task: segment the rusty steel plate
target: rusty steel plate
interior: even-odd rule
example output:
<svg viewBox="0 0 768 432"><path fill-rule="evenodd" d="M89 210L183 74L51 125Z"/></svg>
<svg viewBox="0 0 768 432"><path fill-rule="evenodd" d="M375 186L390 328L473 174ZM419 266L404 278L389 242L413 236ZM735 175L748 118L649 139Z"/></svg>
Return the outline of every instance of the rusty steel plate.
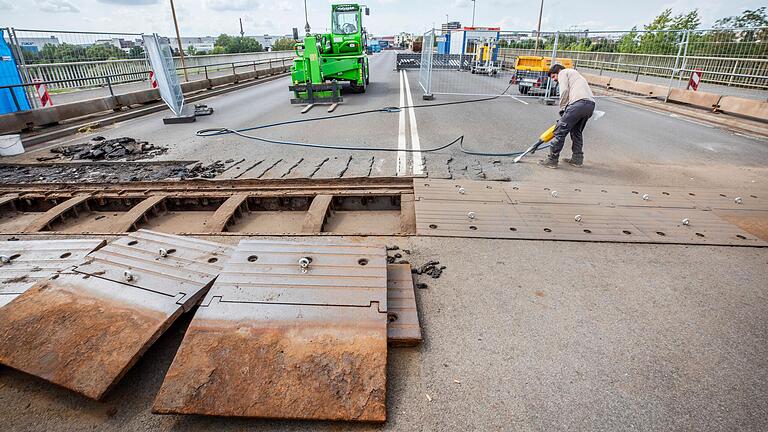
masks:
<svg viewBox="0 0 768 432"><path fill-rule="evenodd" d="M39 280L49 277L57 272L81 263L88 253L104 245L104 240L47 240L43 241L8 241L0 242L0 308L27 290Z"/></svg>
<svg viewBox="0 0 768 432"><path fill-rule="evenodd" d="M385 247L356 244L316 244L264 241L242 241L231 259L196 313L153 406L153 412L164 413L250 417L367 421L384 421L386 417L385 403L387 343L387 272Z"/></svg>
<svg viewBox="0 0 768 432"><path fill-rule="evenodd" d="M388 264L387 269L387 281L388 287L387 291L388 305L388 339L390 346L416 346L422 341L422 337L415 296L413 279L410 264Z"/></svg>
<svg viewBox="0 0 768 432"><path fill-rule="evenodd" d="M414 194L417 201L426 199L433 200L460 201L500 202L510 202L509 198L503 189L502 184L491 182L486 182L466 180L429 180L417 178L414 181Z"/></svg>
<svg viewBox="0 0 768 432"><path fill-rule="evenodd" d="M194 306L208 288L227 260L232 248L215 243L146 231L140 231L116 240L86 257L88 262L39 282L4 307L0 308L0 363L42 378L94 399L101 399L180 314Z"/></svg>

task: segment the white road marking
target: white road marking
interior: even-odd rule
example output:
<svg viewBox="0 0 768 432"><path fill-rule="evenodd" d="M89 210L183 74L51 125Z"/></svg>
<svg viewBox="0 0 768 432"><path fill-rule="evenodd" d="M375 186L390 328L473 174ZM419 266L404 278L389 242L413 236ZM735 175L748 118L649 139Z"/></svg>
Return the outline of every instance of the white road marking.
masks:
<svg viewBox="0 0 768 432"><path fill-rule="evenodd" d="M407 161L405 149L406 149L405 120L405 113L402 109L399 114L399 125L398 146L396 175L399 176L407 175ZM399 106L405 106L404 80L402 74L400 76L400 93Z"/></svg>
<svg viewBox="0 0 768 432"><path fill-rule="evenodd" d="M510 95L511 98L517 101L526 105L530 104L529 103L524 101L523 100L518 98L514 96L512 96Z"/></svg>
<svg viewBox="0 0 768 432"><path fill-rule="evenodd" d="M422 155L420 145L418 130L414 108L409 108L408 110L410 123L411 139L411 147L414 151L412 154L413 175L422 175L424 171ZM404 78L408 106L414 106L409 80L406 72L403 69L401 72Z"/></svg>

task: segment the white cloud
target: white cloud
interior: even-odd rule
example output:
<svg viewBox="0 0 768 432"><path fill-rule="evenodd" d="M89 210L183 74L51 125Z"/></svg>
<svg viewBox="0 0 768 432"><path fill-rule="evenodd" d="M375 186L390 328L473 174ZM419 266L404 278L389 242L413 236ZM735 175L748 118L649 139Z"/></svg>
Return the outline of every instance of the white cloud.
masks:
<svg viewBox="0 0 768 432"><path fill-rule="evenodd" d="M12 5L6 1L0 0L0 10L9 10L13 9Z"/></svg>
<svg viewBox="0 0 768 432"><path fill-rule="evenodd" d="M54 13L72 13L79 12L79 9L67 0L35 0L37 7L40 11Z"/></svg>
<svg viewBox="0 0 768 432"><path fill-rule="evenodd" d="M258 9L260 6L259 2L255 0L207 0L206 3L207 8L216 11L249 11Z"/></svg>
<svg viewBox="0 0 768 432"><path fill-rule="evenodd" d="M130 6L136 6L156 4L160 3L160 0L96 0L101 3L116 4Z"/></svg>

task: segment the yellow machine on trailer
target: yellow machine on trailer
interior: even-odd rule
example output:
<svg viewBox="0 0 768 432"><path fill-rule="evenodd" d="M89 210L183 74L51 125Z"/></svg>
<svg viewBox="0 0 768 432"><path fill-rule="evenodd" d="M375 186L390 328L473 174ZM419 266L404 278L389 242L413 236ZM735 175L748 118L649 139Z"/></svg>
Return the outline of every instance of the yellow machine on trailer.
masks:
<svg viewBox="0 0 768 432"><path fill-rule="evenodd" d="M551 57L535 56L518 56L515 61L515 70L510 82L512 84L517 84L519 93L525 95L538 93L542 94L546 93L549 83L550 78L548 73L552 63ZM566 68L573 68L573 60L569 58L557 58L556 63L561 64ZM556 82L551 84L550 91L552 96L557 96L559 92Z"/></svg>
<svg viewBox="0 0 768 432"><path fill-rule="evenodd" d="M497 40L494 38L487 38L487 39L479 41L476 47L473 65L471 68L471 73L476 74L485 74L489 76L493 76L497 75L500 69L495 60L497 53Z"/></svg>

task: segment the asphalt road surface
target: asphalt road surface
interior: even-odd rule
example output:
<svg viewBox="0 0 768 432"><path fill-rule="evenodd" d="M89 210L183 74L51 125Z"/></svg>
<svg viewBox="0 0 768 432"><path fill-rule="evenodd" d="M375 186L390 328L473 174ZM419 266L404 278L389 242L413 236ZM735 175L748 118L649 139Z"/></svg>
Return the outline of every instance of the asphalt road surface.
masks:
<svg viewBox="0 0 768 432"><path fill-rule="evenodd" d="M125 430L130 431L279 431L356 430L429 431L591 430L690 431L768 431L768 250L755 248L400 237L364 239L412 250L411 263L417 266L435 258L448 267L440 279L421 278L429 287L416 292L425 340L420 347L391 349L388 356L388 421L384 425L256 420L154 415L149 410L191 317L181 318L137 363L103 403L94 402L7 368L0 368L0 423L9 431ZM639 108L619 100L600 99L598 107L606 116L586 126L586 167L546 170L529 159L514 166L509 158L467 156L455 146L435 154L426 151L464 135L466 147L490 152L522 151L557 118L557 108L526 99L507 97L481 103L328 120L261 131L266 136L293 140L395 149L420 147L423 159L393 152L347 152L268 145L231 136L204 138L194 136L197 129L223 126L236 128L300 118L324 118L329 115L320 106L302 117L299 107L288 104L287 78L206 100L217 112L190 125L163 126L161 114L146 116L93 133L110 137L129 136L171 147L161 160L240 160L242 179L258 171L263 178L285 177L326 159L316 173L348 163L347 173L378 175L412 175L422 168L429 177L490 178L579 184L687 186L732 188L739 191L767 189L768 143L665 113ZM416 70L404 76L394 71L394 52L372 56L372 82L366 95L347 94L337 114L409 103L423 104ZM90 138L85 135L60 141L78 142ZM436 102L467 98L439 96ZM220 242L237 242L236 237L221 237Z"/></svg>
<svg viewBox="0 0 768 432"><path fill-rule="evenodd" d="M208 99L204 102L215 109L214 116L200 117L194 124L164 125L161 120L171 112L158 113L135 119L84 135L58 140L62 143L83 142L93 135L102 135L108 138L127 136L170 147L170 151L158 160L182 160L212 162L219 160L245 160L227 175L242 178L280 178L287 174L303 176L340 172L349 164L344 176L425 175L438 178L468 178L498 180L568 180L589 183L687 186L733 186L764 180L768 150L765 139L743 136L671 114L639 108L619 99L602 98L597 109L607 113L601 119L588 124L585 134L586 167L577 171L568 167L553 171L540 169L535 163L539 155L525 159L522 164L512 164L511 157L466 156L456 145L435 153L427 151L463 136L465 148L493 153L521 151L535 141L540 133L556 121L558 108L541 104L535 98L505 97L485 102L329 119L325 106L317 106L307 114L300 114L302 106L290 105L289 79L285 78ZM344 93L344 102L334 114L342 114L391 106L429 103L422 100L417 71L394 72L395 52L387 51L371 57L371 84L366 94ZM208 138L194 136L198 129L219 127L242 128L277 122L309 118L326 119L321 121L289 125L253 132L264 137L304 142L393 149L422 149L421 153L327 150L267 144L230 135ZM464 73L461 79L467 88L489 90L488 78ZM434 103L467 100L471 97L438 95ZM502 90L507 86L497 78L491 85ZM567 142L564 157L569 154ZM508 92L516 96L516 88Z"/></svg>
<svg viewBox="0 0 768 432"><path fill-rule="evenodd" d="M192 316L187 313L159 339L101 403L8 368L0 368L0 417L5 431L22 431L302 431L759 431L768 429L768 275L765 270L768 256L764 250L747 248L464 239L414 238L371 238L367 240L412 250L411 262L418 266L435 258L447 267L440 279L420 278L429 287L415 292L425 341L420 347L388 350L387 422L384 426L343 423L283 421L154 415L149 410ZM235 237L208 240L238 242Z"/></svg>

